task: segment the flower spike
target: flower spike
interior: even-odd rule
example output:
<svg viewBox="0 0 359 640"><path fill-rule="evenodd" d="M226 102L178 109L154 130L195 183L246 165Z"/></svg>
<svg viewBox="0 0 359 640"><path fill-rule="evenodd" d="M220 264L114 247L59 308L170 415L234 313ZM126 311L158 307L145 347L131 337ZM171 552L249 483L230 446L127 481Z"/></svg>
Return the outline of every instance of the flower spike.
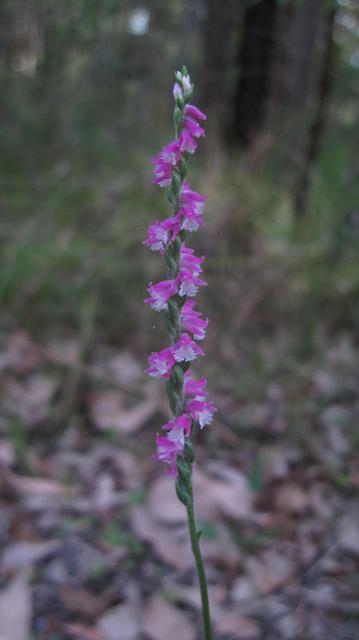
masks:
<svg viewBox="0 0 359 640"><path fill-rule="evenodd" d="M151 354L148 359L149 367L145 372L152 376L165 378L169 402L173 417L156 436L157 451L154 458L167 464L165 474L175 477L177 496L187 509L192 550L194 554L200 583L205 634L205 640L211 640L211 634L207 588L194 514L192 476L195 454L193 444L193 434L211 423L216 409L205 390L207 382L205 378L194 379L189 371L192 362L205 354L197 342L204 339L209 321L196 311L193 299L200 288L208 284L200 277L204 258L196 256L192 248L186 246L187 235L200 229L203 224L203 213L206 197L194 191L186 180L189 156L196 152L199 140L206 135L201 123L206 120L206 115L191 103L194 88L187 70L184 66L181 71L176 71L173 92L175 104L173 118L176 137L153 158L154 172L152 182L160 187L166 187L170 216L162 221L157 220L148 228L148 236L142 243L153 251L158 251L164 256L168 278L148 287L149 296L145 301L157 312L165 311L165 321L170 337L170 346Z"/></svg>

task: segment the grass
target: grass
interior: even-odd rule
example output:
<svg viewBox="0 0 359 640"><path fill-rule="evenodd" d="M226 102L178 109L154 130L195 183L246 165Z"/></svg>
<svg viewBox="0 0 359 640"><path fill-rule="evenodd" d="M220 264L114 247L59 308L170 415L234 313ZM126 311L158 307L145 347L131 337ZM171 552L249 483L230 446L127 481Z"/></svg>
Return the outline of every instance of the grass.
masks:
<svg viewBox="0 0 359 640"><path fill-rule="evenodd" d="M76 108L67 107L63 123L58 114L43 120L37 116L36 103L18 84L14 93L16 99L15 112L21 115L18 121L13 116L10 127L0 138L2 174L1 183L3 212L0 233L3 260L0 272L0 308L8 326L19 325L39 334L80 329L82 320L81 307L96 297L97 303L95 323L108 338L124 342L136 332L150 329L138 312L147 280L160 276L160 264L140 246L149 221L166 213L164 194L150 186L151 155L167 138L169 132L160 133L157 123L153 130L133 131L133 122L115 131L106 128L96 112L88 120L79 122ZM354 215L359 197L358 181L351 178L350 168L355 169L354 124L343 122L338 118L329 125L312 191L311 207L303 223L297 224L293 214L290 191L280 180L280 151L274 149L269 161L254 173L238 158L232 157L221 176L212 181L204 162L198 159L192 176L208 188L207 228L199 241L211 256L207 266L210 277L253 278L252 287L260 286L260 279L272 270L280 275L283 306L277 310L285 323L290 313L309 345L321 311L336 325L354 326L358 319L359 264L355 257L359 241ZM227 311L222 307L219 313L231 320L232 304ZM302 309L301 323L297 321L298 308ZM55 128L58 121L62 124L57 137ZM214 318L220 305L214 300ZM256 375L263 364L255 362ZM26 115L20 113L25 99ZM262 261L262 274L257 272Z"/></svg>

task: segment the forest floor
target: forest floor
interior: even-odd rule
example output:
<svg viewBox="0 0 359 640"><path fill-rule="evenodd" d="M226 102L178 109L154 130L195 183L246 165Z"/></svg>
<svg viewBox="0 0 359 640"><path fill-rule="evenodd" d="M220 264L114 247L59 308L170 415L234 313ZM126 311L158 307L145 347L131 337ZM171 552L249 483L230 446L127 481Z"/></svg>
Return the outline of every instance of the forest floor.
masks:
<svg viewBox="0 0 359 640"><path fill-rule="evenodd" d="M1 481L0 638L10 640L199 640L201 633L199 591L189 549L185 509L176 499L172 479L162 475L163 469L152 458L156 430L169 415L164 392L157 380L144 380L143 363L133 352L98 343L86 349L73 338L40 342L19 329L2 338L0 353L2 415L0 425L0 475ZM359 564L358 351L344 334L280 379L263 382L260 393L238 393L236 377L228 366L209 375L214 398L219 409L214 425L199 436L195 474L195 499L208 578L215 640L353 640L359 637Z"/></svg>

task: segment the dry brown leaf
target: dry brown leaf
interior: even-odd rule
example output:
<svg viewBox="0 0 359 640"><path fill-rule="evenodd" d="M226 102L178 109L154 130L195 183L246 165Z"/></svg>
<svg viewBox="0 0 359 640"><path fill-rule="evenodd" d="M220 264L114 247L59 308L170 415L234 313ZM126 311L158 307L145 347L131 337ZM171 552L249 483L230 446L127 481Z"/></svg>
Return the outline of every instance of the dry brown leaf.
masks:
<svg viewBox="0 0 359 640"><path fill-rule="evenodd" d="M322 519L327 521L332 519L336 508L336 499L335 492L331 486L323 482L317 482L311 486L308 498L314 513L315 513Z"/></svg>
<svg viewBox="0 0 359 640"><path fill-rule="evenodd" d="M23 380L24 381L8 380L5 385L6 401L6 410L12 415L19 419L27 426L32 426L44 421L49 416L51 401L58 385L58 381L45 374L35 373Z"/></svg>
<svg viewBox="0 0 359 640"><path fill-rule="evenodd" d="M251 493L246 477L231 469L226 480L217 480L201 472L197 469L194 474L194 493L198 516L205 519L214 520L221 515L236 519L247 518L251 512Z"/></svg>
<svg viewBox="0 0 359 640"><path fill-rule="evenodd" d="M91 620L97 617L108 605L108 598L107 594L95 595L83 588L77 587L79 586L73 587L70 585L66 584L61 587L60 592L61 599L66 609L72 613L79 614Z"/></svg>
<svg viewBox="0 0 359 640"><path fill-rule="evenodd" d="M117 392L108 391L99 393L93 395L90 400L90 411L93 422L101 430L113 429L125 434L133 433L141 429L157 410L157 401L153 399L148 399L129 409L124 407L123 396Z"/></svg>
<svg viewBox="0 0 359 640"><path fill-rule="evenodd" d="M108 640L103 633L97 629L93 627L89 627L82 624L70 623L65 626L65 629L68 635L74 640Z"/></svg>
<svg viewBox="0 0 359 640"><path fill-rule="evenodd" d="M138 462L138 459L131 453L122 448L118 448L117 450L113 451L115 463L120 473L124 488L133 490L144 487L144 482L141 471L141 467Z"/></svg>
<svg viewBox="0 0 359 640"><path fill-rule="evenodd" d="M267 446L260 449L261 473L264 481L267 482L284 478L288 472L288 461L286 452L284 447Z"/></svg>
<svg viewBox="0 0 359 640"><path fill-rule="evenodd" d="M300 515L306 512L310 505L309 496L300 486L292 484L286 484L278 489L276 497L276 505L279 511L295 515Z"/></svg>
<svg viewBox="0 0 359 640"><path fill-rule="evenodd" d="M31 608L31 592L26 575L20 572L0 593L0 636L4 636L10 640L28 640L30 637L31 617L32 613Z"/></svg>
<svg viewBox="0 0 359 640"><path fill-rule="evenodd" d="M236 545L224 524L220 521L215 522L215 523L215 538L212 540L202 536L201 539L201 544L202 554L206 562L215 564L219 566L226 566L231 572L242 564L243 555L237 544Z"/></svg>
<svg viewBox="0 0 359 640"><path fill-rule="evenodd" d="M78 341L71 339L73 340L63 340L59 342L54 341L50 342L45 352L46 357L52 362L56 364L64 365L70 367L74 367L79 364L80 354L80 344Z"/></svg>
<svg viewBox="0 0 359 640"><path fill-rule="evenodd" d="M198 586L186 586L178 584L171 584L166 585L170 594L171 598L177 602L182 603L196 610L201 611L202 604L201 601L201 595ZM208 593L212 611L215 606L224 602L226 598L226 588L222 585L208 585Z"/></svg>
<svg viewBox="0 0 359 640"><path fill-rule="evenodd" d="M359 557L359 511L347 514L341 518L338 527L338 535L339 543L342 549L358 557Z"/></svg>
<svg viewBox="0 0 359 640"><path fill-rule="evenodd" d="M124 351L116 354L108 360L108 367L113 378L122 385L132 385L143 377L143 366L134 357L130 352Z"/></svg>
<svg viewBox="0 0 359 640"><path fill-rule="evenodd" d="M259 594L266 594L270 593L277 588L287 583L292 577L294 573L294 565L291 559L287 558L283 550L277 550L270 549L255 557L253 556L247 558L245 562L247 570L251 578L254 587Z"/></svg>
<svg viewBox="0 0 359 640"><path fill-rule="evenodd" d="M118 501L118 496L115 487L115 481L113 475L107 472L103 472L98 475L95 481L95 486L92 498L93 507L95 511L103 512L112 508Z"/></svg>
<svg viewBox="0 0 359 640"><path fill-rule="evenodd" d="M187 516L185 507L178 499L175 492L175 484L172 478L164 475L157 478L152 484L148 496L148 507L154 517L163 522L170 524L182 523L187 521Z"/></svg>
<svg viewBox="0 0 359 640"><path fill-rule="evenodd" d="M1 477L2 483L5 488L21 496L31 496L54 497L62 497L68 495L69 491L62 485L53 480L40 478L35 478L17 475L8 470Z"/></svg>
<svg viewBox="0 0 359 640"><path fill-rule="evenodd" d="M19 542L8 545L4 550L1 557L0 566L1 571L4 572L14 571L28 567L42 560L56 552L59 548L61 543L57 541L50 541L48 542Z"/></svg>
<svg viewBox="0 0 359 640"><path fill-rule="evenodd" d="M118 429L123 433L134 433L143 427L150 420L157 410L157 401L153 399L148 399L132 408L122 412L120 418L119 416Z"/></svg>
<svg viewBox="0 0 359 640"><path fill-rule="evenodd" d="M154 519L149 509L141 504L132 508L130 517L131 527L139 538L151 544L155 552L159 557L164 562L178 570L182 570L190 566L193 562L188 541L188 537L187 526L177 526L173 529L163 525Z"/></svg>
<svg viewBox="0 0 359 640"><path fill-rule="evenodd" d="M215 586L209 586L208 590L211 610L211 617L213 626L218 633L232 637L237 640L248 640L258 637L259 629L255 622L248 618L240 616L235 612L222 606L226 596L226 589L220 585ZM170 585L169 590L171 597L177 601L187 605L201 613L201 598L200 591L198 587L178 585ZM253 599L253 591L251 596Z"/></svg>
<svg viewBox="0 0 359 640"><path fill-rule="evenodd" d="M41 351L38 345L36 345L25 331L17 331L10 335L5 346L5 351L0 354L0 370L7 368L9 369L18 375L25 375L37 368L41 361Z"/></svg>
<svg viewBox="0 0 359 640"><path fill-rule="evenodd" d="M133 640L137 640L141 631L140 611L134 605L125 603L127 604L121 604L105 613L98 621L98 627L103 634L106 640Z"/></svg>
<svg viewBox="0 0 359 640"><path fill-rule="evenodd" d="M257 623L252 619L246 617L240 616L234 612L226 609L217 607L213 619L214 627L219 634L224 636L228 636L236 640L253 640L260 637L260 629Z"/></svg>
<svg viewBox="0 0 359 640"><path fill-rule="evenodd" d="M0 467L11 467L15 463L16 457L15 448L12 442L8 440L2 439L0 442Z"/></svg>
<svg viewBox="0 0 359 640"><path fill-rule="evenodd" d="M256 594L253 584L253 582L249 577L245 576L239 576L233 583L230 592L231 601L238 604L242 604L247 601L248 602L252 601L255 598Z"/></svg>
<svg viewBox="0 0 359 640"><path fill-rule="evenodd" d="M177 638L183 640L195 640L196 635L194 627L189 621L184 612L165 601L163 597L156 593L150 600L145 607L143 615L143 630L151 640L168 640Z"/></svg>

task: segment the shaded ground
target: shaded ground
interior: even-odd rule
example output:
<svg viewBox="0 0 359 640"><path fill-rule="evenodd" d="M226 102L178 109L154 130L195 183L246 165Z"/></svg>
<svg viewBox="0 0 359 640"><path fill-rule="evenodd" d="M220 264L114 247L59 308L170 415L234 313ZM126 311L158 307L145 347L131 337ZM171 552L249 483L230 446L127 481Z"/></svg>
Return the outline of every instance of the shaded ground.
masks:
<svg viewBox="0 0 359 640"><path fill-rule="evenodd" d="M3 338L0 355L2 405L0 452L1 487L0 636L9 640L66 640L166 640L171 637L189 640L200 638L199 594L188 545L184 508L175 498L172 480L161 475L163 470L151 457L156 429L169 416L164 394L157 381L143 380L143 363L131 353L96 343L86 350L73 339L40 344L21 330ZM236 357L231 364L231 345L228 337L226 365L220 372L212 371L211 387L219 410L213 429L204 432L197 447L196 498L208 575L216 640L234 639L353 639L359 637L359 525L358 398L358 354L347 335L321 346L312 357L288 370L262 379L257 392L253 382L255 371L243 372L243 387L239 386ZM279 344L266 344L268 358L281 357Z"/></svg>

